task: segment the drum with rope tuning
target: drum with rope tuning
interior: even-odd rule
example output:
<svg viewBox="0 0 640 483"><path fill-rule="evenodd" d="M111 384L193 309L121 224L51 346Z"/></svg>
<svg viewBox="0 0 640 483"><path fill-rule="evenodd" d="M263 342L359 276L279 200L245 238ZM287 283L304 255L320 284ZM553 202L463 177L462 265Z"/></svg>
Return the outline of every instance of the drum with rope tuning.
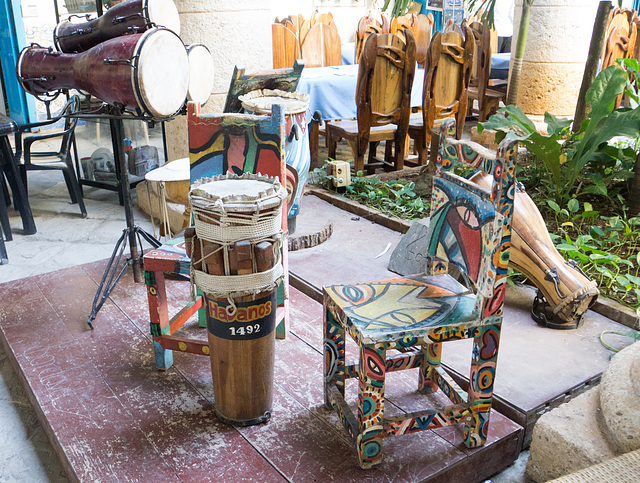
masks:
<svg viewBox="0 0 640 483"><path fill-rule="evenodd" d="M277 179L248 173L238 176L232 173L212 178L204 178L195 182L189 194L196 229L186 237L188 253L191 259L192 279L197 287L204 293L216 413L221 422L243 426L265 422L270 419L273 395L273 375L275 355L275 335L277 302L275 289L283 276L281 254L283 207L287 192Z"/></svg>
<svg viewBox="0 0 640 483"><path fill-rule="evenodd" d="M140 34L127 35L106 41L84 52L75 54L61 53L34 44L21 51L16 67L17 76L23 88L28 92L36 96L66 89L78 89L89 93L107 103L121 108L136 111L156 119L165 119L174 116L185 104L189 83L189 69L186 49L180 38L169 29L155 28Z"/></svg>
<svg viewBox="0 0 640 483"><path fill-rule="evenodd" d="M172 0L128 0L109 9L101 17L91 19L86 15L83 21L81 16L73 15L59 23L54 30L54 44L59 51L66 53L83 52L107 40L124 35L143 32L155 27L164 27L180 35L180 22L178 10Z"/></svg>

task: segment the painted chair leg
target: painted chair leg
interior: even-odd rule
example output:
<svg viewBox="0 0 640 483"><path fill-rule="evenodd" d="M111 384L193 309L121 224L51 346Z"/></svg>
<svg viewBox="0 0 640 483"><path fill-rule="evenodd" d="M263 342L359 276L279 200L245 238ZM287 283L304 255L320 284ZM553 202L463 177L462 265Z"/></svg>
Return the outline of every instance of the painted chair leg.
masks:
<svg viewBox="0 0 640 483"><path fill-rule="evenodd" d="M442 347L442 343L433 344L429 344L423 349L424 355L419 372L418 391L424 394L436 393L439 387L436 381L436 370L440 365L441 361Z"/></svg>
<svg viewBox="0 0 640 483"><path fill-rule="evenodd" d="M156 363L158 370L168 370L173 364L173 350L164 349L158 342L154 341L154 350Z"/></svg>
<svg viewBox="0 0 640 483"><path fill-rule="evenodd" d="M324 350L324 400L326 409L333 409L328 395L330 386L335 386L344 398L345 392L345 330L339 323L335 321L325 302L325 307L323 324L324 330L324 340L323 344Z"/></svg>
<svg viewBox="0 0 640 483"><path fill-rule="evenodd" d="M474 338L473 352L471 366L468 399L471 414L465 423L464 436L464 441L467 447L477 447L485 444L488 434L491 407L501 325L489 325L482 327L479 335Z"/></svg>
<svg viewBox="0 0 640 483"><path fill-rule="evenodd" d="M358 419L359 433L357 440L357 450L360 466L365 469L379 464L382 460L384 404L386 350L377 348L373 345L360 345L359 375Z"/></svg>

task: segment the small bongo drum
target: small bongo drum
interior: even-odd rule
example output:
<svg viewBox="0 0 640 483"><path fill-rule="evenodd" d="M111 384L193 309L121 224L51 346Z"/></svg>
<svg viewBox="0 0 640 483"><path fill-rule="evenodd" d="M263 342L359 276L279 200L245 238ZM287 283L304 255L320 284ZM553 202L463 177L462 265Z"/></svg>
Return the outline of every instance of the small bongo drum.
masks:
<svg viewBox="0 0 640 483"><path fill-rule="evenodd" d="M299 212L301 199L308 176L310 161L310 154L307 117L307 112L309 104L309 95L298 92L287 92L279 90L262 89L249 92L239 97L245 112L260 115L271 115L272 104L279 104L283 106L285 113L285 153L287 165L295 170L296 175L287 178L287 190L294 190L289 203L288 222L289 233L294 233L296 217ZM297 186L292 182L297 178Z"/></svg>
<svg viewBox="0 0 640 483"><path fill-rule="evenodd" d="M192 279L200 290L204 292L216 414L225 423L243 426L265 422L270 419L272 407L276 314L276 288L283 275L281 256L282 230L282 211L287 192L277 179L248 173L239 176L230 173L212 178L204 178L195 182L189 194L189 199L195 222L195 234L185 232L187 254L191 257Z"/></svg>

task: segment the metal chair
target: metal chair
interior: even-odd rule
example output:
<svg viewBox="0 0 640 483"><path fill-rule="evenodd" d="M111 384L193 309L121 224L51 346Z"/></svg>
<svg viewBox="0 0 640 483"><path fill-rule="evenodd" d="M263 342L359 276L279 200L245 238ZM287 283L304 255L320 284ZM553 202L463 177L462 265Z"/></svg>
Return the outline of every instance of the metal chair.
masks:
<svg viewBox="0 0 640 483"><path fill-rule="evenodd" d="M505 292L515 188L516 142L502 141L496 156L478 145L450 139L456 132L455 121L447 119L442 125L442 136L432 197L425 273L375 282L324 287L324 381L325 407L337 411L343 425L356 447L360 466L366 469L382 462L383 438L464 423L464 442L469 447L480 447L487 440ZM385 377L388 372L419 368L418 390L423 393L435 392L439 387L451 401L451 405L393 416L385 415ZM442 342L473 338L469 388L466 394L440 365ZM493 186L487 190L454 173L454 167L465 164L493 175ZM345 399L345 380L357 377L359 384L356 418ZM347 332L359 347L359 362L346 364L345 360ZM448 272L455 267L462 278L455 278Z"/></svg>

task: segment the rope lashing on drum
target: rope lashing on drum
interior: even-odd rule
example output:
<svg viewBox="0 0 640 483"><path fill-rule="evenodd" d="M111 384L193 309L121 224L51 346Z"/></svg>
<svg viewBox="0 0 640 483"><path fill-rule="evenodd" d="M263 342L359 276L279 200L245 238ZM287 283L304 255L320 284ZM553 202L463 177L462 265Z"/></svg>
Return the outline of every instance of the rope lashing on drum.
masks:
<svg viewBox="0 0 640 483"><path fill-rule="evenodd" d="M239 176L231 174L197 180L189 194L189 198L194 218L195 231L201 255L199 260L192 258L191 268L191 298L195 300L195 286L208 295L215 298L226 298L229 303L226 309L228 316L233 317L237 311L234 297L253 295L275 288L285 274L281 262L283 203L286 196L286 190L277 179L259 175L245 174ZM251 261L252 273L240 274L232 274L229 253L239 242L249 242L252 254ZM265 241L270 242L273 250L272 266L267 270L258 272L257 256L253 256L256 245ZM223 275L208 274L210 267L207 263L209 257L220 256L222 250ZM220 195L222 184L215 181L235 181L242 180L253 181L254 185L240 183L233 187L233 194L226 196ZM205 255L205 246L210 250ZM226 185L225 189L231 189L231 185ZM197 250L192 249L192 257Z"/></svg>

